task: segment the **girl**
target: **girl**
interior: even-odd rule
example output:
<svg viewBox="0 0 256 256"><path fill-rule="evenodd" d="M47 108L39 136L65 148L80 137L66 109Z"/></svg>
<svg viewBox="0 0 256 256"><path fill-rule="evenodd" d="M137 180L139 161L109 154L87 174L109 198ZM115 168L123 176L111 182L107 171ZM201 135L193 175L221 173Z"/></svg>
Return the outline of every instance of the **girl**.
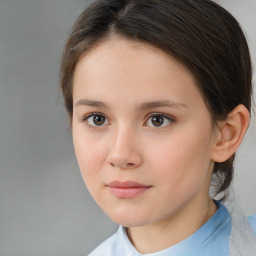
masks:
<svg viewBox="0 0 256 256"><path fill-rule="evenodd" d="M74 26L65 48L61 66L61 87L71 124L75 151L83 178L92 196L111 219L120 225L118 231L92 252L90 256L127 255L176 256L191 255L256 255L255 243L256 216L248 218L231 215L222 204L232 180L235 153L241 142L249 124L252 88L252 72L249 52L246 40L238 23L226 10L210 0L102 0L94 3L81 14ZM223 195L220 201L215 201L212 196Z"/></svg>

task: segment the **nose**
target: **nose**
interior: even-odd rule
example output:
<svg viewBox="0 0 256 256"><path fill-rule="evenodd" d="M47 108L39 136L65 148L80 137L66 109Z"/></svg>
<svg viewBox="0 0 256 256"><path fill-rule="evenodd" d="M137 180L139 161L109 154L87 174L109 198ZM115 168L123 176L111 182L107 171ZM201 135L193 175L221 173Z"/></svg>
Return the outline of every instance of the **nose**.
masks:
<svg viewBox="0 0 256 256"><path fill-rule="evenodd" d="M131 131L131 129L123 128L124 129L120 129L114 133L111 139L110 147L107 159L108 162L111 166L120 168L121 169L133 169L139 167L142 163L142 157L140 149L139 151L139 146L138 135Z"/></svg>

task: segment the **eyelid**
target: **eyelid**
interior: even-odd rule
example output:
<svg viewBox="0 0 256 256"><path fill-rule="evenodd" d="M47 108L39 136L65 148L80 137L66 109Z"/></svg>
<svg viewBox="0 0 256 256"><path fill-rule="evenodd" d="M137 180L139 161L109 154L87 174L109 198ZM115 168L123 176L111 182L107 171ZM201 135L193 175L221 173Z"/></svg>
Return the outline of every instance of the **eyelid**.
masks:
<svg viewBox="0 0 256 256"><path fill-rule="evenodd" d="M86 125L90 128L101 128L106 126L106 124L99 126L95 125L95 126L90 124L87 122L88 118L92 117L96 115L99 115L105 117L107 121L107 125L109 125L110 121L108 117L104 114L100 112L93 112L86 114L81 117L80 120L82 122L86 123ZM146 119L143 124L144 125L146 126L146 124L149 120L152 117L156 116L160 116L164 118L173 123L174 122L176 121L175 118L168 114L167 114L160 112L153 112L149 114L144 118ZM164 128L169 126L171 125L167 125L163 126L156 127L152 126L152 127L157 129L162 128Z"/></svg>
<svg viewBox="0 0 256 256"><path fill-rule="evenodd" d="M164 118L165 118L172 123L176 121L175 118L167 114L160 112L155 112L148 114L146 117L146 121L143 123L146 124L149 120L149 119L155 116L160 116ZM160 127L153 126L149 126L154 128L156 129L169 127L171 125L166 125L168 126L158 126Z"/></svg>
<svg viewBox="0 0 256 256"><path fill-rule="evenodd" d="M87 127L95 129L105 127L107 125L109 125L110 122L108 117L104 114L100 112L93 112L89 113L85 115L82 116L80 120L80 121L85 123ZM97 115L102 116L106 119L107 123L108 124L99 125L100 126L94 125L89 124L88 120L91 116L92 117Z"/></svg>
<svg viewBox="0 0 256 256"><path fill-rule="evenodd" d="M149 113L146 117L146 119L147 119L153 116L158 116L156 115L162 116L172 121L175 121L175 118L172 116L168 114L161 112L151 112L153 113Z"/></svg>

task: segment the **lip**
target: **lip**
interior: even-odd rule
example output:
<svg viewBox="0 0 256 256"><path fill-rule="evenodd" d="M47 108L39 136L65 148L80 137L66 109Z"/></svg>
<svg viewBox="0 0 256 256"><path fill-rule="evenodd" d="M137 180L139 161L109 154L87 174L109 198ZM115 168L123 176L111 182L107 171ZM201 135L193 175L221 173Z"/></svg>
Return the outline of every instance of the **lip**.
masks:
<svg viewBox="0 0 256 256"><path fill-rule="evenodd" d="M121 199L131 199L136 197L145 192L152 187L135 182L136 181L127 181L123 182L119 181L112 181L114 182L110 182L107 186L111 193L115 195L117 197Z"/></svg>

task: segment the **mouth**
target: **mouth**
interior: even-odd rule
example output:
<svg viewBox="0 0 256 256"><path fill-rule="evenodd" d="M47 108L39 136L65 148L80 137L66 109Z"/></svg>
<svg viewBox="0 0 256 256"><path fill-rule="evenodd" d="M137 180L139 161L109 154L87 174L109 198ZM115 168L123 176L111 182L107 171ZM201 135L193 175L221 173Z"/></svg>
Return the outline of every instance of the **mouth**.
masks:
<svg viewBox="0 0 256 256"><path fill-rule="evenodd" d="M133 181L127 181L123 182L117 181L113 181L107 185L108 188L112 194L121 199L131 199L136 197L145 192L151 188L151 186L147 186Z"/></svg>

